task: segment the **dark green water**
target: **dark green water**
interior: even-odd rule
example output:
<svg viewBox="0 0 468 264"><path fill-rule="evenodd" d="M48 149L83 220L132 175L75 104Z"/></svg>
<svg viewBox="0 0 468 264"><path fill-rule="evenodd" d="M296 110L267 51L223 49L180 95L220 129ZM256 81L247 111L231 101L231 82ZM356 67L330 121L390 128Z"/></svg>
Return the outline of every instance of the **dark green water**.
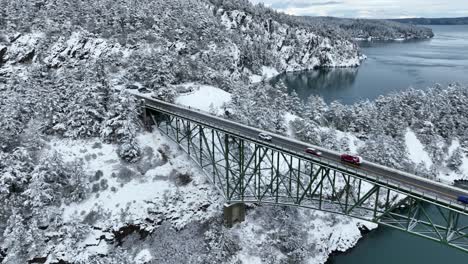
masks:
<svg viewBox="0 0 468 264"><path fill-rule="evenodd" d="M445 85L454 82L468 84L468 24L459 26L434 26L433 30L436 35L432 40L400 42L385 42L361 43L362 51L369 57L360 67L353 69L324 69L308 72L282 74L278 78L285 82L290 91L295 90L301 98L305 99L314 94L322 96L327 103L336 100L349 104L364 99L373 100L379 96L408 89L410 87L423 89L438 83Z"/></svg>
<svg viewBox="0 0 468 264"><path fill-rule="evenodd" d="M356 247L345 253L331 257L327 264L416 264L420 263L429 264L463 264L468 263L468 254L441 244L399 231L389 228L380 228L368 234L360 241Z"/></svg>
<svg viewBox="0 0 468 264"><path fill-rule="evenodd" d="M330 258L327 264L372 264L376 263L383 264L416 264L420 263L429 264L464 264L468 263L468 254L454 248L423 238L394 229L386 227L379 227L378 229L369 233L358 243L356 247L345 253L334 256ZM435 207L426 207L427 212L435 217L431 220L438 224L443 224L443 219ZM460 218L459 226L464 226L468 225L468 219Z"/></svg>

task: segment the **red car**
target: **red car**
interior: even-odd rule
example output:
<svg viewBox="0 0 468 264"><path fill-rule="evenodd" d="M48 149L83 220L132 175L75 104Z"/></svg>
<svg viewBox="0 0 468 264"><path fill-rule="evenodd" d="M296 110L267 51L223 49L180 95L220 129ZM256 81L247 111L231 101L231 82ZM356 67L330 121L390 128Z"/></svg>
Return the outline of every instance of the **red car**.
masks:
<svg viewBox="0 0 468 264"><path fill-rule="evenodd" d="M355 164L353 165L358 165L362 164L363 160L362 157L358 156L355 156L347 154L342 154L341 157L341 161L348 163Z"/></svg>
<svg viewBox="0 0 468 264"><path fill-rule="evenodd" d="M305 152L309 154L315 155L316 156L320 156L318 157L322 156L322 153L313 148L306 148Z"/></svg>

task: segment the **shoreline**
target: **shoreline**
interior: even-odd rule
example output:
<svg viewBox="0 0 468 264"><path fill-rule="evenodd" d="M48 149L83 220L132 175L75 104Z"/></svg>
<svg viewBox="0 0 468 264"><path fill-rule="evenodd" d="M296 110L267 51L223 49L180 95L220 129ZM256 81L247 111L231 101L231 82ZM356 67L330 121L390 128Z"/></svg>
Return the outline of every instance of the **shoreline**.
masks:
<svg viewBox="0 0 468 264"><path fill-rule="evenodd" d="M349 248L345 251L336 251L336 250L330 253L327 260L324 264L333 264L334 262L334 258L338 256L343 256L349 254L358 246L361 241L365 239L373 232L375 232L380 229L380 226L376 226L378 227L372 230L363 225L364 226L359 227L360 232L361 234L361 238L357 240L355 245Z"/></svg>

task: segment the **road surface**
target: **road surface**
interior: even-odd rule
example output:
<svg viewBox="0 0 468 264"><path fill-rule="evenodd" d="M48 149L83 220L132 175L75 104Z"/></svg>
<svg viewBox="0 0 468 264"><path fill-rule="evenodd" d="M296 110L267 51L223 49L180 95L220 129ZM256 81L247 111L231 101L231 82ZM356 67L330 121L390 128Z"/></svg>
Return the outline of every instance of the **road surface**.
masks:
<svg viewBox="0 0 468 264"><path fill-rule="evenodd" d="M164 111L168 113L192 120L206 126L211 127L248 140L253 141L266 146L288 152L308 159L312 159L338 169L344 170L368 179L372 179L406 191L410 194L422 195L436 199L440 203L466 209L468 208L457 203L457 199L459 195L468 195L468 191L443 183L431 180L383 166L375 163L365 161L359 166L354 166L341 162L340 153L315 146L279 135L267 132L262 130L237 123L202 112L200 110L172 104L141 95L135 95L140 99L144 100L145 108L160 111ZM312 147L322 152L322 157L318 158L304 152L307 147ZM263 141L258 138L258 134L262 132L267 133L272 136L272 142L267 142Z"/></svg>

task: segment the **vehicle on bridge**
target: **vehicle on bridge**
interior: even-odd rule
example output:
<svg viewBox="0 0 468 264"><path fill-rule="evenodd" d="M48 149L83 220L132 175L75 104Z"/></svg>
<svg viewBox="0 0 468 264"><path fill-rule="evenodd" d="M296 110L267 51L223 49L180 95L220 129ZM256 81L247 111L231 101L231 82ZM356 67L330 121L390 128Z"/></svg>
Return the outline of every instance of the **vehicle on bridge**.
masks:
<svg viewBox="0 0 468 264"><path fill-rule="evenodd" d="M270 142L272 141L272 136L266 133L260 133L258 136L259 139Z"/></svg>
<svg viewBox="0 0 468 264"><path fill-rule="evenodd" d="M341 157L341 161L344 162L356 165L361 165L363 161L362 157L358 156L351 155L347 154L342 154Z"/></svg>
<svg viewBox="0 0 468 264"><path fill-rule="evenodd" d="M460 197L459 195L457 200L462 203L464 204L468 204L468 196L461 195Z"/></svg>
<svg viewBox="0 0 468 264"><path fill-rule="evenodd" d="M315 148L323 152L322 158L306 158L305 148L314 146L304 142L300 142L239 124L192 109L154 99L148 96L136 95L138 99L143 99L142 107L151 118L144 118L145 125L153 125L153 121L160 131L182 147L199 165L206 174L208 179L219 191L228 206L246 202L261 203L265 202L282 206L295 206L339 214L383 225L428 239L468 252L468 228L462 223L468 223L468 193L445 183L428 179L363 160L352 152L338 154L334 151L319 147ZM228 209L225 214L230 216L227 223L243 218L243 206ZM419 213L430 207L437 208L429 213ZM406 197L393 204L394 197ZM334 181L337 175L345 181ZM274 141L274 145L263 140ZM198 127L199 133L194 134ZM337 197L336 190L340 190Z"/></svg>
<svg viewBox="0 0 468 264"><path fill-rule="evenodd" d="M305 152L312 155L319 156L319 157L322 156L322 152L315 150L317 149L311 148L306 148Z"/></svg>

